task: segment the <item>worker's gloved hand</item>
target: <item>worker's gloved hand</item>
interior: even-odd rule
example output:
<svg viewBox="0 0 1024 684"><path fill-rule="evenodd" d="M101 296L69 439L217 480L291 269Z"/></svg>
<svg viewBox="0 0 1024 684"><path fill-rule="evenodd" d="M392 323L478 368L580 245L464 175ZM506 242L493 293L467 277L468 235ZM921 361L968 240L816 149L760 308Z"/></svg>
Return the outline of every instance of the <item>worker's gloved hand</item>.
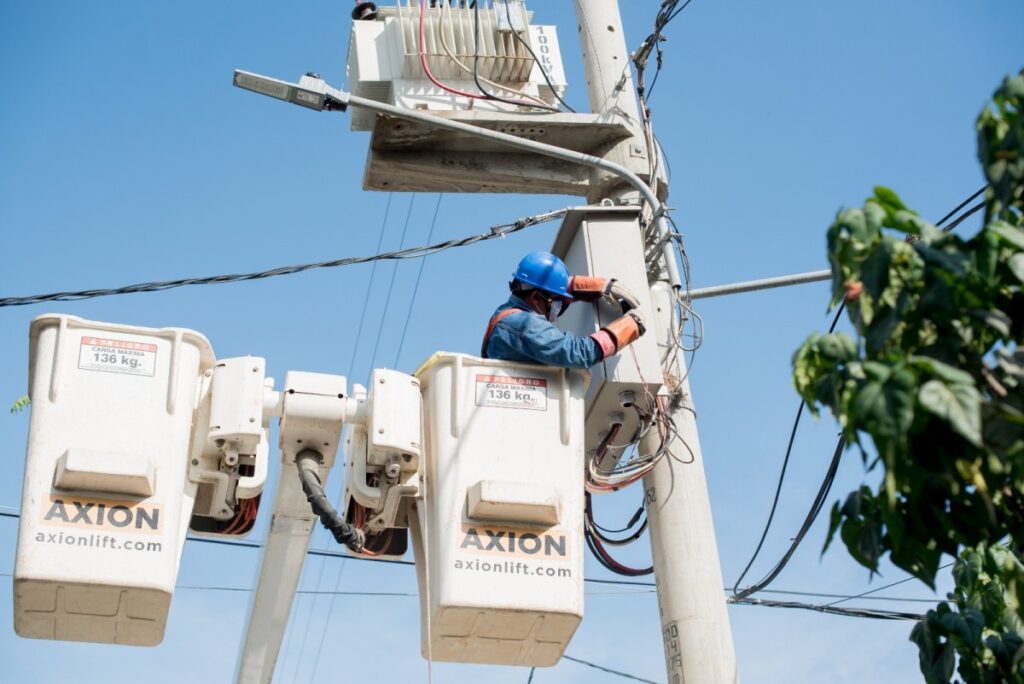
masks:
<svg viewBox="0 0 1024 684"><path fill-rule="evenodd" d="M595 302L601 299L605 294L605 289L608 283L608 279L595 276L591 276L575 275L570 278L568 289L569 293L576 299L585 302Z"/></svg>
<svg viewBox="0 0 1024 684"><path fill-rule="evenodd" d="M647 331L638 311L632 311L609 324L591 336L601 347L604 359L620 351L625 347L635 341Z"/></svg>
<svg viewBox="0 0 1024 684"><path fill-rule="evenodd" d="M619 306L626 312L639 307L639 301L627 288L614 278L610 279L594 276L586 276L578 275L570 278L569 291L575 299L585 302L595 302L606 296L613 303Z"/></svg>
<svg viewBox="0 0 1024 684"><path fill-rule="evenodd" d="M627 288L617 280L611 279L608 284L607 289L608 295L622 308L623 314L634 310L638 310L640 305L636 296Z"/></svg>

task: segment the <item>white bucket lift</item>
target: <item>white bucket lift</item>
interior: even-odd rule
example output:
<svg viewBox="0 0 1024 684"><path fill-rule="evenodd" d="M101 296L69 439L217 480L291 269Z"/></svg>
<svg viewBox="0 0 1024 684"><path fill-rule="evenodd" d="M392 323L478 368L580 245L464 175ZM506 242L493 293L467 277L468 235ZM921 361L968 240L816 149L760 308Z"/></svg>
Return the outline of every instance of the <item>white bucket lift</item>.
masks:
<svg viewBox="0 0 1024 684"><path fill-rule="evenodd" d="M422 653L433 660L536 666L557 664L583 616L583 505L585 372L437 353L413 375L375 369L369 390L356 386L350 396L342 376L290 372L280 393L265 376L263 358L216 359L203 335L179 328L156 329L92 322L69 316L47 315L34 320L31 330L30 389L32 413L14 582L16 632L25 637L153 646L162 640L187 530L212 535L244 534L252 525L267 472L267 423L280 417L280 483L238 671L239 682L269 680L316 517L352 552L375 556L402 556L411 530L421 595ZM342 515L333 510L323 491L344 425L352 427L347 456L350 466Z"/></svg>
<svg viewBox="0 0 1024 684"><path fill-rule="evenodd" d="M583 420L586 373L542 366L481 359L468 355L437 353L415 373L422 385L425 446L425 494L410 522L420 587L423 655L434 660L533 666L553 666L560 658L583 616Z"/></svg>
<svg viewBox="0 0 1024 684"><path fill-rule="evenodd" d="M89 322L72 316L48 315L35 319L31 327L30 390L32 409L14 580L15 630L23 637L145 645L161 642L196 488L185 476L200 377L214 366L213 353L205 336L180 328L155 329Z"/></svg>

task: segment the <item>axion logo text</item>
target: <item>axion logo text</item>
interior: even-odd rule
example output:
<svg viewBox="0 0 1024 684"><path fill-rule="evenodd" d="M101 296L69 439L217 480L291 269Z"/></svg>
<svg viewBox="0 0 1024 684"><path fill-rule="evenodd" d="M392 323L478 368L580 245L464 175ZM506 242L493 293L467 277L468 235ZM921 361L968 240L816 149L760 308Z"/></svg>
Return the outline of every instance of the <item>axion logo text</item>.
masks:
<svg viewBox="0 0 1024 684"><path fill-rule="evenodd" d="M544 532L512 529L497 529L478 526L462 525L461 549L494 554L539 557L546 557L552 559L566 559L568 555L568 544L566 535L557 529Z"/></svg>
<svg viewBox="0 0 1024 684"><path fill-rule="evenodd" d="M159 534L161 530L161 508L159 504L123 501L88 499L76 497L52 497L42 504L42 524L69 527L85 528L95 531L104 530L151 534Z"/></svg>

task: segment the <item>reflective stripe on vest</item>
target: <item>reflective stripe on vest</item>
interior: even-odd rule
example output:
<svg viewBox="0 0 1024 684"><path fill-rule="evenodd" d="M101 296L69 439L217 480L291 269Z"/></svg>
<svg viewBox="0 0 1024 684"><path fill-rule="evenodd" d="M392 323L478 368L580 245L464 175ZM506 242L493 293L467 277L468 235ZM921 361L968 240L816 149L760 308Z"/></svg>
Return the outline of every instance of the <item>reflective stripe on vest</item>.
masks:
<svg viewBox="0 0 1024 684"><path fill-rule="evenodd" d="M512 308L506 309L496 314L491 318L485 333L482 344L480 354L481 358L488 358L486 352L487 347L492 334L497 324L503 319L510 314L522 311L521 309L516 308Z"/></svg>

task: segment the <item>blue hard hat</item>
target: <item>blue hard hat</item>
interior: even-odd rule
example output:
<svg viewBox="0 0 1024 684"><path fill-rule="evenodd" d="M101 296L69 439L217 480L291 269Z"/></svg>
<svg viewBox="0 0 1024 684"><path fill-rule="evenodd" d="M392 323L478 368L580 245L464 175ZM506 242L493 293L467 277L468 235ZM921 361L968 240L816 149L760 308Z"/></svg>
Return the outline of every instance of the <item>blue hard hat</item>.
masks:
<svg viewBox="0 0 1024 684"><path fill-rule="evenodd" d="M519 263L513 276L514 280L568 300L573 299L568 290L569 280L569 271L563 261L554 255L547 252L538 251L527 254Z"/></svg>

